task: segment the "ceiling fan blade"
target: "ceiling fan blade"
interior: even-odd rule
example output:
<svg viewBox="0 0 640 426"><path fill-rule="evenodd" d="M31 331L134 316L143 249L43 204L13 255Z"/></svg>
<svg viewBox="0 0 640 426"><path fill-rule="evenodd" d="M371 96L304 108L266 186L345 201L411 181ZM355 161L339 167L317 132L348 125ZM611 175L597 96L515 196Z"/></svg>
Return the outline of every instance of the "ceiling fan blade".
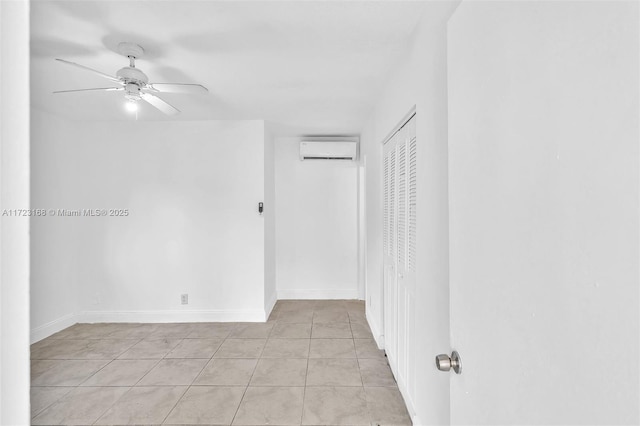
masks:
<svg viewBox="0 0 640 426"><path fill-rule="evenodd" d="M79 89L65 90L59 91L55 91L52 93L66 93L75 92L96 91L122 91L125 89L123 88L116 88L111 87L107 88L99 88Z"/></svg>
<svg viewBox="0 0 640 426"><path fill-rule="evenodd" d="M117 78L101 72L85 66L72 62L61 59L56 58L57 61L73 66L86 70L98 75L111 81L121 83L121 81Z"/></svg>
<svg viewBox="0 0 640 426"><path fill-rule="evenodd" d="M169 104L165 101L158 97L149 93L140 92L140 97L147 102L162 112L170 116L177 115L180 111L176 108Z"/></svg>
<svg viewBox="0 0 640 426"><path fill-rule="evenodd" d="M200 84L192 84L170 83L149 83L146 87L150 88L153 91L168 93L191 93L195 94L202 93L208 93L208 89Z"/></svg>

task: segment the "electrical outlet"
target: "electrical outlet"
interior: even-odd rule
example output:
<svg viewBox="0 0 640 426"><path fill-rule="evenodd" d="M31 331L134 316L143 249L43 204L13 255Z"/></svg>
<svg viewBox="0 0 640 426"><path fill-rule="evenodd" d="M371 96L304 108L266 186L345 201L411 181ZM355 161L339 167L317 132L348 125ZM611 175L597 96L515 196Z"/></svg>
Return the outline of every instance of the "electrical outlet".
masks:
<svg viewBox="0 0 640 426"><path fill-rule="evenodd" d="M182 294L181 297L181 304L185 305L188 304L188 294Z"/></svg>

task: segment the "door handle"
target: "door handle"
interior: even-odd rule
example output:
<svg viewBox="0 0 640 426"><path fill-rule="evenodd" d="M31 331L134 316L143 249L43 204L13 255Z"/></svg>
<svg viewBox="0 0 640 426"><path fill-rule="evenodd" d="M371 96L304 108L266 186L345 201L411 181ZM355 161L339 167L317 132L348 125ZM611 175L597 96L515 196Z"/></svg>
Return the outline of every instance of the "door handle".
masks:
<svg viewBox="0 0 640 426"><path fill-rule="evenodd" d="M461 374L462 370L461 359L457 351L453 351L451 355L443 354L437 355L435 359L437 369L446 372L452 370L457 374Z"/></svg>

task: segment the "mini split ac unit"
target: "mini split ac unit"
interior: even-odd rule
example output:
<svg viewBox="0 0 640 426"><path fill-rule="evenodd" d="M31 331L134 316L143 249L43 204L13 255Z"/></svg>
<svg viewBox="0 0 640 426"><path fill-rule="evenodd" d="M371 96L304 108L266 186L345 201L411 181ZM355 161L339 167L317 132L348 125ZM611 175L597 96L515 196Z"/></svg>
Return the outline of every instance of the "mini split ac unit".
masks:
<svg viewBox="0 0 640 426"><path fill-rule="evenodd" d="M344 140L345 141L311 141L307 140L300 142L300 159L303 160L313 159L332 160L357 160L357 142Z"/></svg>

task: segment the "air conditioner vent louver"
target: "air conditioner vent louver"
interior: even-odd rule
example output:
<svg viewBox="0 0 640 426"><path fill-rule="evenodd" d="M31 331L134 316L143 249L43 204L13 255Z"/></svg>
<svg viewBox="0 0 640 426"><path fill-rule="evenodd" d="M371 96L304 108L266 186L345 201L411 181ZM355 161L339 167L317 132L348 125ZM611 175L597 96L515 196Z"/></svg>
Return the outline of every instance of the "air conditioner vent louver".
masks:
<svg viewBox="0 0 640 426"><path fill-rule="evenodd" d="M352 161L357 159L357 142L353 141L311 141L308 140L300 142L300 160L350 160Z"/></svg>

